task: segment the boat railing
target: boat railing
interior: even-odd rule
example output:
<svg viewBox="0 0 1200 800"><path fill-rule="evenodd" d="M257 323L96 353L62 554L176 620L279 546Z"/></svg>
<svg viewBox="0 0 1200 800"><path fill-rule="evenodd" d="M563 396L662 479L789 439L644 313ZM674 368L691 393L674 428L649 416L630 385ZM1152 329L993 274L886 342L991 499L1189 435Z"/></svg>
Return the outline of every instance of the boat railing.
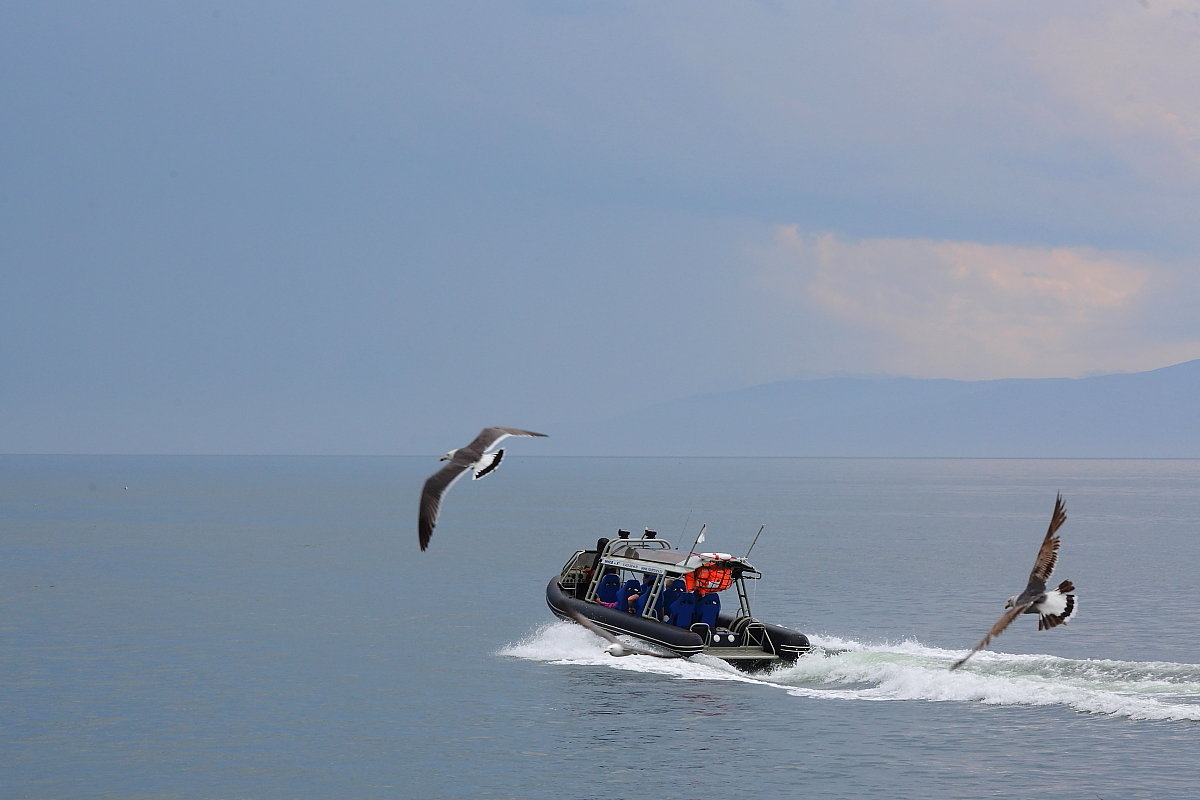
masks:
<svg viewBox="0 0 1200 800"><path fill-rule="evenodd" d="M756 579L761 578L761 574L755 573L751 574L743 573L738 575L734 582L736 588L739 604L738 618L752 618L752 613L750 607L750 603L744 580L748 578Z"/></svg>
<svg viewBox="0 0 1200 800"><path fill-rule="evenodd" d="M639 550L672 550L672 545L665 540L654 538L642 538L638 539L626 538L619 538L608 541L601 556L614 556L620 550L631 552Z"/></svg>

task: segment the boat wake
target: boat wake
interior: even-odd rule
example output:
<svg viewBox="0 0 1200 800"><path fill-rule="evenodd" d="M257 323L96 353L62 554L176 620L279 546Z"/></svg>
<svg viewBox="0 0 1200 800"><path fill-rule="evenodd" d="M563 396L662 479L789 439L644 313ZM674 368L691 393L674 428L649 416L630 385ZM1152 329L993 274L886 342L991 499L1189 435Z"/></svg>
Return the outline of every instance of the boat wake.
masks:
<svg viewBox="0 0 1200 800"><path fill-rule="evenodd" d="M1062 706L1080 713L1107 715L1137 720L1200 721L1200 664L1067 659L1046 655L1014 655L981 650L966 668L951 672L947 667L961 655L961 650L944 650L913 642L869 644L826 636L809 636L817 650L790 666L755 675L743 674L721 660L701 655L684 661L637 656L614 658L603 652L603 641L578 626L557 621L541 628L525 640L502 648L497 655L561 664L575 664L666 675L685 680L725 680L753 683L776 688L798 697L854 701L888 701L969 702L1002 706Z"/></svg>

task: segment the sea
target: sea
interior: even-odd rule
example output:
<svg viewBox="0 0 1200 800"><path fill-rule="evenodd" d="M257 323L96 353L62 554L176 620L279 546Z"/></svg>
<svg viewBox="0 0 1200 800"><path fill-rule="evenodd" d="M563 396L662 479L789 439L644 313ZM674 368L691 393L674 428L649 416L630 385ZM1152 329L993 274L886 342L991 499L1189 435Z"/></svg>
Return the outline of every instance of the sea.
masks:
<svg viewBox="0 0 1200 800"><path fill-rule="evenodd" d="M431 457L223 457L1 456L0 468L0 798L423 798L1082 798L1196 798L1200 786L1200 461L538 457L515 445L501 468L481 481L460 480L448 495L428 552L417 545L417 500L424 479L440 465ZM547 612L544 587L575 552L623 529L650 529L686 549L703 527L703 550L745 555L764 573L749 589L755 616L808 633L817 649L794 665L763 674L743 674L714 659L612 658L596 636ZM1022 617L957 672L947 668L984 635L1026 580L1059 492L1068 512L1055 579L1074 581L1080 609L1069 625L1039 633L1034 616Z"/></svg>

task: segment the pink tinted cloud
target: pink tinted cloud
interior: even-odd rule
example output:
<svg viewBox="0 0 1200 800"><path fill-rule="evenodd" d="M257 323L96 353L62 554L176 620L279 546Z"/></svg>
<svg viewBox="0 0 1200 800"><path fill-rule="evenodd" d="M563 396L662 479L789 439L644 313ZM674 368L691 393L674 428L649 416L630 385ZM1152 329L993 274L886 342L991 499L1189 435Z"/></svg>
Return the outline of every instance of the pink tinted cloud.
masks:
<svg viewBox="0 0 1200 800"><path fill-rule="evenodd" d="M1047 247L920 239L844 239L830 233L802 234L794 227L779 227L759 280L758 288L811 318L814 314L856 333L858 351L843 355L859 372L880 370L916 376L968 379L1067 376L1096 372L1145 369L1196 357L1200 350L1196 342L1153 341L1137 327L1140 316L1148 313L1148 289L1158 278L1162 268L1145 258L1078 247Z"/></svg>

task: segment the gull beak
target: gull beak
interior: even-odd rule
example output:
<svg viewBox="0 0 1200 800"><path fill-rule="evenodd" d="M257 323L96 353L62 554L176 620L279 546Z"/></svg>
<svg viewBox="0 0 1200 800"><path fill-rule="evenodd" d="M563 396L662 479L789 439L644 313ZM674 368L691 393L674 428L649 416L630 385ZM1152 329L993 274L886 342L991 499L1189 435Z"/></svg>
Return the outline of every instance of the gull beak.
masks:
<svg viewBox="0 0 1200 800"><path fill-rule="evenodd" d="M446 455L445 455L441 457L440 456L439 461L448 461L450 457Z"/></svg>

